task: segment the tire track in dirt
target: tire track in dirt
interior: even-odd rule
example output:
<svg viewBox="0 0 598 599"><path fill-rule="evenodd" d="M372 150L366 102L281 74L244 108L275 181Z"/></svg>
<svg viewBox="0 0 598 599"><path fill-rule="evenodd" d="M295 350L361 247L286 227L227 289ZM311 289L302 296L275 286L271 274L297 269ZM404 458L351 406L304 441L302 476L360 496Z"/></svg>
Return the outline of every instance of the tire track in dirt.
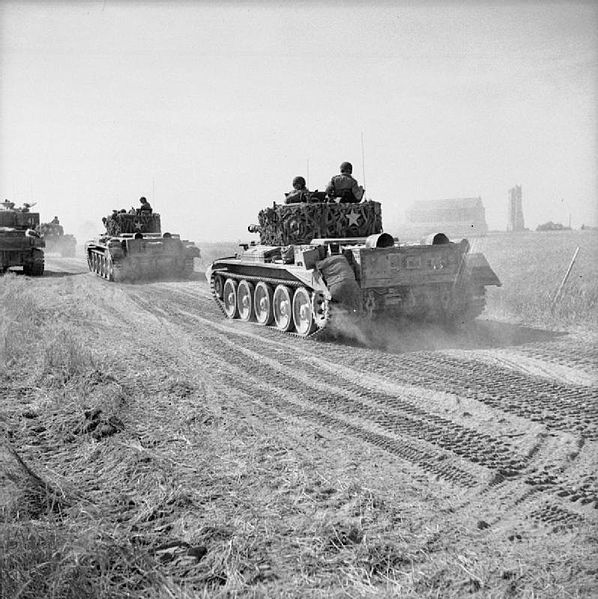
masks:
<svg viewBox="0 0 598 599"><path fill-rule="evenodd" d="M336 417L317 407L306 403L302 396L302 387L297 394L283 385L279 379L270 380L268 377L254 376L255 369L248 369L246 363L234 364L230 352L215 351L215 339L202 338L201 342L194 342L196 326L191 331L187 325L185 328L190 337L185 339L186 345L186 354L193 345L192 356L213 373L217 385L235 391L237 395L248 398L260 407L265 406L271 414L273 410L293 416L318 427L325 426L337 432L352 433L352 436L366 441L410 462L415 462L422 470L455 483L460 482L460 487L473 487L477 482L470 474L454 466L449 459L438 465L437 455L430 455L423 446L392 438L363 426L359 420L353 416ZM145 298L134 297L133 301L141 306L146 311L158 315L164 311L155 306L154 302ZM180 327L181 323L177 322L176 326Z"/></svg>
<svg viewBox="0 0 598 599"><path fill-rule="evenodd" d="M487 364L482 361L469 358L465 355L456 358L449 352L418 352L414 354L393 356L391 360L385 359L382 368L368 361L359 364L359 368L369 372L393 372L394 380L426 387L436 391L446 391L475 399L495 408L512 413L555 429L582 435L594 440L598 440L598 391L595 386L568 384L527 373L518 372L493 363Z"/></svg>
<svg viewBox="0 0 598 599"><path fill-rule="evenodd" d="M336 393L323 393L320 389L306 386L304 380L286 376L287 372L277 370L258 358L247 355L247 351L214 331L219 342L210 345L209 353L218 365L220 381L225 380L227 386L261 404L270 405L275 400L275 407L302 419L311 421L317 425L328 424L333 430L346 432L418 465L424 470L453 482L470 487L477 485L479 476L475 477L468 471L456 466L451 462L458 462L447 452L431 451L416 439L412 441L400 440L396 431L384 429L379 423L381 411L373 410ZM156 311L155 303L137 297L132 299L145 310ZM197 321L182 321L177 319L178 326L183 326L190 334L197 329ZM367 419L367 413L374 414L374 418ZM346 408L342 411L337 409L341 404ZM252 376L254 372L259 372L259 377ZM263 401L266 396L269 402ZM364 428L363 422L369 426Z"/></svg>
<svg viewBox="0 0 598 599"><path fill-rule="evenodd" d="M542 485L538 490L564 497L568 497L574 502L581 498L581 504L592 503L598 508L598 491L588 483L578 482L575 486L563 476L544 480L533 473L528 475L529 469L535 469L531 466L535 452L530 452L529 456L518 456L513 448L486 434L479 434L420 410L419 414L423 420L414 421L404 414L390 409L384 409L385 403L394 408L392 396L378 396L379 407L376 411L353 405L344 398L332 393L326 393L313 397L308 391L307 398L313 402L329 406L330 410L341 410L343 414L356 412L362 422L374 422L387 432L391 432L403 438L408 437L416 438L454 453L470 461L487 467L496 472L489 483L491 487L494 481L502 481L507 477L523 476L527 485ZM300 387L292 389L297 393L306 393L305 382L295 376ZM290 378L294 376L292 372L286 371L284 375ZM371 398L373 394L362 395L360 399ZM545 466L544 470L554 469L556 466ZM252 353L245 353L250 359ZM479 442L472 444L472 438ZM484 445L479 441L486 441Z"/></svg>
<svg viewBox="0 0 598 599"><path fill-rule="evenodd" d="M264 360L268 359L272 376L282 373L287 377L295 379L306 390L312 388L323 395L323 401L336 402L340 405L345 404L348 410L355 409L359 403L368 402L375 411L384 410L386 415L382 416L376 412L371 418L375 418L379 425L391 428L396 432L419 438L464 456L473 462L496 468L500 462L509 466L510 470L519 470L525 466L525 456L517 456L516 448L489 434L482 434L422 409L413 402L408 401L394 394L374 391L369 387L340 377L338 372L323 370L321 364L316 365L302 361L300 370L296 369L297 359L296 353L282 346L272 347L266 344L261 345L258 352L245 349L237 342L231 343L228 339L224 339L231 347L245 353L248 359L252 360L256 368L264 366ZM178 310L178 318L198 320L196 315ZM388 415L401 418L401 422L396 422ZM338 390L343 391L344 395L339 395ZM392 422L383 423L384 419Z"/></svg>
<svg viewBox="0 0 598 599"><path fill-rule="evenodd" d="M476 351L475 359L488 365L515 371L526 376L534 376L569 385L576 385L595 388L598 384L598 376L594 373L588 372L557 362L547 362L535 357L531 357L522 352L515 349L496 349L492 350L482 350ZM443 352L458 359L470 359L471 352L459 350L445 351Z"/></svg>
<svg viewBox="0 0 598 599"><path fill-rule="evenodd" d="M440 350L439 352L420 352L389 357L368 356L371 360L364 361L350 354L344 357L344 365L358 367L369 373L385 377L392 371L394 381L420 386L435 391L451 393L476 400L492 408L539 423L551 429L568 432L594 440L598 440L598 390L594 387L561 383L532 375L528 375L495 365L490 365L471 357L457 359Z"/></svg>
<svg viewBox="0 0 598 599"><path fill-rule="evenodd" d="M589 373L595 373L598 362L598 348L595 340L589 339L571 346L568 342L564 341L547 344L545 343L537 343L532 346L526 345L520 348L521 352L544 361L560 365L569 365L574 364L582 368Z"/></svg>
<svg viewBox="0 0 598 599"><path fill-rule="evenodd" d="M393 413L394 418L388 418L388 410L384 411L384 404L389 398L379 395L374 398L379 405L375 406L364 406L359 403L359 399L363 400L364 394L366 399L370 390L358 389L351 383L341 382L342 388L348 395L341 395L332 393L322 393L321 387L311 385L310 392L306 393L310 386L304 377L294 377L295 382L289 386L289 372L282 372L285 378L284 387L287 393L292 392L297 396L307 399L309 406L318 406L306 409L305 405L297 412L297 405L291 406L287 404L286 409L297 416L308 415L318 424L327 423L333 428L341 426L349 433L363 439L363 427L344 422L338 422L339 418L332 416L328 413L323 413L320 406L324 404L330 411L336 411L342 406L342 417L357 414L360 423L365 422L380 426L382 433L394 435L403 438L413 434L413 426L421 424L413 419L409 422L409 416L413 414L412 406L404 403L398 406L398 410ZM250 343L250 350L242 346L248 341L233 332L231 336L235 337L237 341L225 340L231 350L221 352L222 359L230 359L231 354L238 353L241 347L256 369L263 368L261 364L264 359L275 360L282 364L290 359L295 369L297 368L297 356L293 356L292 351L286 356L282 356L278 342L273 349L268 341L263 339L259 351L255 352ZM423 432L419 438L430 444L448 448L447 451L454 451L451 447L451 441L455 437L451 434L442 435L445 422L436 420L439 429L435 429L430 425L424 428ZM371 443L408 458L415 459L408 451L414 448L398 447L388 447L388 438L377 436L370 431L365 438ZM201 323L205 320L171 306L171 312L176 313L177 322L185 321L185 327L191 331L197 328L199 318ZM568 493L573 500L578 498L575 491L568 488L565 481L560 481L558 485L553 481L549 481L540 486L540 492L563 492ZM482 455L482 465L486 465L491 468L496 468L496 464L491 459L501 459L509 450L509 446L501 447L499 439L500 451L492 450ZM515 467L509 474L524 474L523 470L528 464L519 455L514 463L508 464ZM519 505L535 494L527 486L524 494L519 494L514 503ZM322 378L322 372L308 364L302 363L300 369L311 368L308 377ZM226 383L243 393L248 394L247 389L237 384L235 376ZM274 372L267 372L266 380L276 380L281 376L278 368L274 368ZM415 410L416 418L425 418L434 420L428 412ZM247 367L247 359L235 361L242 373ZM333 380L325 380L323 384L334 385L338 388L338 377ZM592 500L592 489L587 485L585 499ZM487 445L493 443L494 439L487 435L481 437ZM256 396L250 393L254 401L263 402L260 393ZM467 439L468 431L463 442L466 447L471 443L471 438ZM504 475L498 471L498 484L502 482ZM397 424L392 421L401 419L408 421L403 424ZM525 481L534 484L532 477ZM259 381L254 381L253 386L259 386ZM463 454L468 457L467 448ZM424 463L431 458L427 455ZM277 390L281 388L277 380ZM497 477L490 481L496 483ZM560 508L563 514L567 511ZM531 452L530 460L535 452ZM356 403L355 395L359 398ZM170 293L169 300L173 300ZM272 351L276 357L272 358ZM331 390L324 388L324 392ZM219 330L222 325L216 326ZM452 480L450 476L446 480ZM269 367L273 366L271 361ZM488 457L488 453L493 457Z"/></svg>

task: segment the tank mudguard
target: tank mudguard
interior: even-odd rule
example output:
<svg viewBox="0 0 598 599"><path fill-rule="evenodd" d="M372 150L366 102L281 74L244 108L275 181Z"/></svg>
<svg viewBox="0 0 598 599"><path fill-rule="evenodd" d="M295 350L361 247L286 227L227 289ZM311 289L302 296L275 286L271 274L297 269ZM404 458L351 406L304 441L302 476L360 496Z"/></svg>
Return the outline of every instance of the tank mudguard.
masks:
<svg viewBox="0 0 598 599"><path fill-rule="evenodd" d="M331 295L329 289L328 289L320 272L314 269L314 270L306 271L299 270L292 272L296 277L308 287L312 288L313 290L321 292L327 299L331 299Z"/></svg>
<svg viewBox="0 0 598 599"><path fill-rule="evenodd" d="M496 274L490 266L483 253L471 253L464 256L463 272L466 278L468 278L475 284L482 286L501 286L502 284Z"/></svg>
<svg viewBox="0 0 598 599"><path fill-rule="evenodd" d="M221 273L225 278L228 272L235 279L249 278L249 280L256 279L273 281L277 280L281 283L299 282L309 289L321 292L326 299L330 299L331 295L320 272L316 269L307 269L291 265L245 262L235 257L218 259L207 267L205 274L206 278L210 282L214 273Z"/></svg>

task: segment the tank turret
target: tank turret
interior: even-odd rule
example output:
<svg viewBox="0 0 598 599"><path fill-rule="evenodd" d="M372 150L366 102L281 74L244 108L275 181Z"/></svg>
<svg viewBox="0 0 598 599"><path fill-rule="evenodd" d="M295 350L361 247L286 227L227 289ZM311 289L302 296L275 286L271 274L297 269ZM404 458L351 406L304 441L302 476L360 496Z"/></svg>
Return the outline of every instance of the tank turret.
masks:
<svg viewBox="0 0 598 599"><path fill-rule="evenodd" d="M161 234L161 227L160 214L156 213L135 214L119 212L115 212L102 220L108 236L117 236L125 234L133 234L137 233L148 234Z"/></svg>
<svg viewBox="0 0 598 599"><path fill-rule="evenodd" d="M264 245L279 245L308 244L314 239L362 238L382 232L381 204L374 201L366 201L356 204L327 202L278 205L260 211L258 215L260 242Z"/></svg>

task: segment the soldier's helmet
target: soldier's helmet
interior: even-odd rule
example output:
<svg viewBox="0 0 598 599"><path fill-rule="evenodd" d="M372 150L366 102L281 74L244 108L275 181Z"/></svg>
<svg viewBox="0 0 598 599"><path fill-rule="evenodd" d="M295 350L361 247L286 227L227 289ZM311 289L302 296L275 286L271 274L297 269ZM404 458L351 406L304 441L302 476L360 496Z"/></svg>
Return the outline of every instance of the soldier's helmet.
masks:
<svg viewBox="0 0 598 599"><path fill-rule="evenodd" d="M352 172L352 164L348 162L343 162L340 166L340 172L342 173L351 174Z"/></svg>
<svg viewBox="0 0 598 599"><path fill-rule="evenodd" d="M306 183L305 179L301 176L298 176L293 179L292 184L294 189L304 189L306 185Z"/></svg>
<svg viewBox="0 0 598 599"><path fill-rule="evenodd" d="M142 196L143 197L140 197L139 201L142 203L146 203L147 201L147 199L146 198Z"/></svg>

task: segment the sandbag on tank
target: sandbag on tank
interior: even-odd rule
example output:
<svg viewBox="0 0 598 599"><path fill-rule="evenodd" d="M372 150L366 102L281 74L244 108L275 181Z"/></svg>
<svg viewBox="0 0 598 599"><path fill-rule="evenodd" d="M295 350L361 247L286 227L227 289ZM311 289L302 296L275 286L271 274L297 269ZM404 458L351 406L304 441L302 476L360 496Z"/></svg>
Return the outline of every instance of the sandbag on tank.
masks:
<svg viewBox="0 0 598 599"><path fill-rule="evenodd" d="M321 273L331 294L333 300L346 306L351 309L359 309L361 298L360 288L356 281L354 272L345 255L332 255L318 262L317 267Z"/></svg>

